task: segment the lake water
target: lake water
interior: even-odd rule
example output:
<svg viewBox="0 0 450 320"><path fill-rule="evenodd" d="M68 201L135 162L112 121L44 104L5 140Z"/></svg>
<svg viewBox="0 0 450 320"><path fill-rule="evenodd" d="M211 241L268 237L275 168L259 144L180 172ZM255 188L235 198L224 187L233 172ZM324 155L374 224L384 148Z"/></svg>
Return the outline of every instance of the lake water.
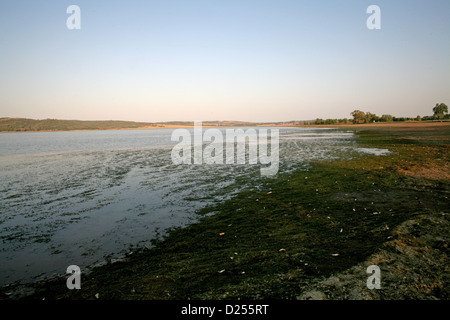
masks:
<svg viewBox="0 0 450 320"><path fill-rule="evenodd" d="M261 165L174 165L171 159L171 151L176 142L171 141L172 129L153 129L149 130L126 130L24 133L0 133L0 286L17 281L27 282L58 274L64 274L67 267L74 264L83 268L104 263L110 259L116 259L138 247L151 246L151 240L161 236L170 227L185 225L197 221L196 211L200 208L231 197L243 189L257 189L260 182L271 177L261 177L260 170ZM332 129L278 128L280 132L280 161L279 174L299 169L307 170L310 161L316 159L352 158L362 153L384 154L385 150L359 148L352 133Z"/></svg>

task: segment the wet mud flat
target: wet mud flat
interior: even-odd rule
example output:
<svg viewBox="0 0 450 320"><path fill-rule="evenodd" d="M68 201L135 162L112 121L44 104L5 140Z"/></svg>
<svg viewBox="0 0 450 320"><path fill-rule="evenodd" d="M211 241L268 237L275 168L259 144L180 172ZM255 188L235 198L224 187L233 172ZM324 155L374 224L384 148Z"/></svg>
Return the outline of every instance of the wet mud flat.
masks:
<svg viewBox="0 0 450 320"><path fill-rule="evenodd" d="M66 286L66 274L55 280L36 283L22 288L4 287L1 291L3 299L132 299L321 299L449 299L449 229L450 223L448 207L449 181L446 175L449 164L449 144L450 128L446 126L432 129L354 128L358 145L363 148L389 149L391 153L381 156L365 152L348 159L314 159L307 168L287 170L276 178L262 181L257 188L245 188L228 199L205 206L198 210L199 221L184 227L174 228L161 238L154 240L152 248L140 248L120 260L94 269L86 275L82 274L80 290L68 290ZM381 290L369 290L366 286L367 275L366 268L370 265L378 265L381 271Z"/></svg>
<svg viewBox="0 0 450 320"><path fill-rule="evenodd" d="M245 164L218 165L206 165L174 164L171 158L170 138L172 130L40 133L10 134L0 137L0 191L0 227L0 286L38 281L60 274L70 265L78 265L86 272L93 267L124 259L125 255L140 248L152 248L154 240L160 238L172 227L181 227L197 221L199 216L196 212L204 207L227 200L244 190L259 190L264 180L260 178L262 166ZM358 148L353 133L333 130L289 128L280 130L280 172L287 173L301 168L306 169L311 160L347 158L368 152L381 151L375 148Z"/></svg>

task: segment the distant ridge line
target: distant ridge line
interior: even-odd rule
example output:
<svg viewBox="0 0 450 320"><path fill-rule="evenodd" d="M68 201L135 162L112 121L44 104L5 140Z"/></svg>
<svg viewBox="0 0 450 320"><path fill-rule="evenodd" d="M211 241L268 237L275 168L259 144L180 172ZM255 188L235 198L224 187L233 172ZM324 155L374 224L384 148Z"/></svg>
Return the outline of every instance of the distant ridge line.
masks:
<svg viewBox="0 0 450 320"><path fill-rule="evenodd" d="M48 131L67 131L90 130L108 130L131 129L150 129L184 127L193 127L194 121L178 121L156 122L142 122L115 120L81 120L37 119L6 117L0 119L0 132L25 132ZM203 125L208 127L221 126L225 127L238 126L269 126L273 125L280 126L296 126L303 125L306 121L269 122L251 122L243 121L220 120L216 121L202 121Z"/></svg>

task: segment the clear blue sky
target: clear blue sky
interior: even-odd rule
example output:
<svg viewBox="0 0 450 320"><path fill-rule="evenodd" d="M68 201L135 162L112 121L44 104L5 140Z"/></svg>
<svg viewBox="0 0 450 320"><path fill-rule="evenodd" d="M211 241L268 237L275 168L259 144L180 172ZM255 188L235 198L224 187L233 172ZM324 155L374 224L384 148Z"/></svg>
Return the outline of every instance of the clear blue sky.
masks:
<svg viewBox="0 0 450 320"><path fill-rule="evenodd" d="M275 121L349 117L354 109L398 116L430 115L435 104L439 102L450 103L450 0L368 1L359 0L325 1L276 0L133 0L129 1L45 0L1 0L0 5L0 117L57 118L61 119L157 121L184 120L228 120ZM68 30L66 8L73 3L81 8L81 30ZM381 8L381 30L368 30L366 8L373 3Z"/></svg>

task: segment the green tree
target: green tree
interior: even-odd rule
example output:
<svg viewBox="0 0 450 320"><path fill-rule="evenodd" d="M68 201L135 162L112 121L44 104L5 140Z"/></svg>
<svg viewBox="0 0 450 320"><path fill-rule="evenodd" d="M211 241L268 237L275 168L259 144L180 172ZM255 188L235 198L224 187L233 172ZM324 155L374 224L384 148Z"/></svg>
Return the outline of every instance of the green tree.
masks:
<svg viewBox="0 0 450 320"><path fill-rule="evenodd" d="M388 122L392 122L393 120L393 116L388 114L385 114L381 116L381 121Z"/></svg>
<svg viewBox="0 0 450 320"><path fill-rule="evenodd" d="M353 117L353 122L354 124L363 123L365 122L365 114L364 112L359 110L356 110L351 113L351 114Z"/></svg>
<svg viewBox="0 0 450 320"><path fill-rule="evenodd" d="M365 114L364 119L365 123L371 123L375 121L376 115L369 112L365 112L367 113Z"/></svg>
<svg viewBox="0 0 450 320"><path fill-rule="evenodd" d="M434 108L433 107L434 117L440 119L444 118L445 114L449 113L448 112L448 107L446 104L442 103L438 104L438 102Z"/></svg>

